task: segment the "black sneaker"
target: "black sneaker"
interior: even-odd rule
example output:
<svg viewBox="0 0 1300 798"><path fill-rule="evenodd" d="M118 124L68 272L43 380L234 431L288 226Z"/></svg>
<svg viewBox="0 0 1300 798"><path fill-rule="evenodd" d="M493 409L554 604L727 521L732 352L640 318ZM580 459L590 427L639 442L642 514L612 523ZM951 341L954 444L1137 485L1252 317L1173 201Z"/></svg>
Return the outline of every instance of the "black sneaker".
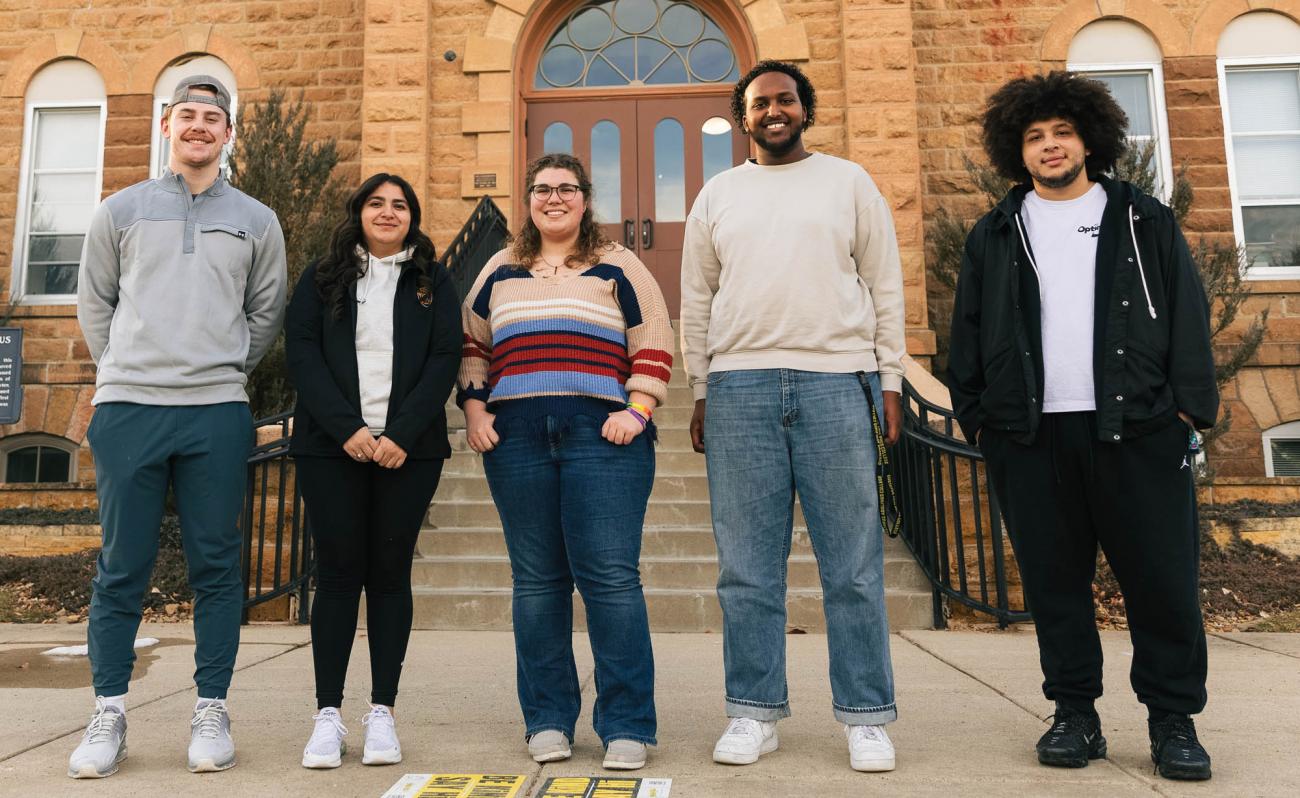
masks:
<svg viewBox="0 0 1300 798"><path fill-rule="evenodd" d="M1036 747L1039 763L1049 766L1079 768L1086 767L1090 760L1104 758L1107 752L1106 741L1101 732L1099 716L1095 713L1089 713L1058 705L1052 725L1037 743Z"/></svg>
<svg viewBox="0 0 1300 798"><path fill-rule="evenodd" d="M1149 721L1149 732L1151 744L1151 756L1158 772L1162 777L1175 780L1207 780L1211 778L1211 758L1199 742L1193 720L1185 715L1170 715L1158 721Z"/></svg>

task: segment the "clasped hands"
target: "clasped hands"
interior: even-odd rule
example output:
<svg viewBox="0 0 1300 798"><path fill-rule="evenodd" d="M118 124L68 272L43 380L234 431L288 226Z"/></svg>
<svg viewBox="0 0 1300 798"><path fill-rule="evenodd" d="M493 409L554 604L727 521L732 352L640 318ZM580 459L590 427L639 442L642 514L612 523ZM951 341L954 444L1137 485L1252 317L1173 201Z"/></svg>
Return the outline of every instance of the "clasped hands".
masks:
<svg viewBox="0 0 1300 798"><path fill-rule="evenodd" d="M365 426L355 432L343 445L344 452L352 459L358 462L372 462L384 468L395 469L403 465L407 456L406 452L389 438L382 435L376 439Z"/></svg>
<svg viewBox="0 0 1300 798"><path fill-rule="evenodd" d="M467 440L471 449L480 454L493 450L499 442L499 434L494 430L495 415L482 408L470 409L467 402L466 412ZM611 412L601 428L602 438L616 445L628 445L644 430L644 426L627 410Z"/></svg>

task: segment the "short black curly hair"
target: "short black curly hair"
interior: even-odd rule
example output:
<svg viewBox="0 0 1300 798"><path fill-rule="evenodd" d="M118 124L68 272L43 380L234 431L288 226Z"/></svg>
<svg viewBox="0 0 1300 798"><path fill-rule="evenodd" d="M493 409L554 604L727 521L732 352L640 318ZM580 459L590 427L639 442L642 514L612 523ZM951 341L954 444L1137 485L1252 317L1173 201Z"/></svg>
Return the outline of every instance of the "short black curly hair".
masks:
<svg viewBox="0 0 1300 798"><path fill-rule="evenodd" d="M762 74L770 72L779 72L790 76L795 82L799 98L804 110L804 122L801 130L805 130L814 124L815 118L816 92L811 82L801 69L794 64L775 60L762 60L738 80L733 90L731 97L731 113L737 125L743 130L745 113L745 92L752 81Z"/></svg>
<svg viewBox="0 0 1300 798"><path fill-rule="evenodd" d="M1023 134L1031 124L1059 117L1072 123L1090 153L1084 161L1090 179L1112 170L1126 148L1127 117L1104 83L1069 72L1056 70L1047 74L1015 79L1003 86L990 97L982 117L982 143L992 166L1003 177L1018 183L1030 183L1031 177L1023 162Z"/></svg>

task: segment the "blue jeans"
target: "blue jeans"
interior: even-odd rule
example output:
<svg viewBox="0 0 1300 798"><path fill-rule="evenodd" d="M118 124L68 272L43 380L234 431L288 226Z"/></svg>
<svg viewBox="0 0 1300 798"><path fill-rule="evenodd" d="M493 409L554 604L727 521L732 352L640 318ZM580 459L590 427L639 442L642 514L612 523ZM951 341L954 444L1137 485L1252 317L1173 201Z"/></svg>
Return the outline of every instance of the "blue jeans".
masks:
<svg viewBox="0 0 1300 798"><path fill-rule="evenodd" d="M572 648L572 597L575 583L586 607L587 626L595 664L594 730L605 744L620 738L655 744L654 669L646 606L638 568L644 519L655 468L652 432L644 432L625 447L606 442L599 433L605 418L580 415L569 417L499 418L496 427L501 442L484 457L485 474L502 521L513 574L513 624L516 647L518 693L528 736L544 730L560 730L572 740L582 698Z"/></svg>
<svg viewBox="0 0 1300 798"><path fill-rule="evenodd" d="M724 650L727 716L773 721L790 715L785 668L786 576L791 543L795 492L799 495L819 569L826 620L834 716L841 722L858 725L884 724L896 719L883 574L883 545L875 480L876 450L863 384L868 386L883 417L880 383L877 374L820 373L780 369L717 372L709 375L704 434L713 523L719 558L718 595L724 618Z"/></svg>

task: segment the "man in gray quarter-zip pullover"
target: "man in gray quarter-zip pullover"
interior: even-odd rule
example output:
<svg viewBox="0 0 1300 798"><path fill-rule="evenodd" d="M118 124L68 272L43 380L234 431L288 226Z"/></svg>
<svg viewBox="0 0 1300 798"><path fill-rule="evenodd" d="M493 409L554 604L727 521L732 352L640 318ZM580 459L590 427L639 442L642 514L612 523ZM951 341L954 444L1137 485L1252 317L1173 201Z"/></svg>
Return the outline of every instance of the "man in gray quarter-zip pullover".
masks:
<svg viewBox="0 0 1300 798"><path fill-rule="evenodd" d="M238 518L244 500L245 464L254 438L245 385L249 374L273 342L282 321L287 279L283 235L275 212L226 183L221 173L221 150L231 139L230 94L215 77L197 76L180 81L162 118L162 132L169 142L169 168L160 178L139 183L109 197L95 210L79 270L78 319L97 369L95 411L87 436L94 454L103 542L93 586L88 635L96 708L82 741L69 760L69 776L110 776L125 757L125 698L134 660L133 644L159 543L159 527L169 483L175 494L190 582L195 594L195 677L199 699L191 725L189 767L192 771L223 770L235 764L225 700L237 651L242 604Z"/></svg>

